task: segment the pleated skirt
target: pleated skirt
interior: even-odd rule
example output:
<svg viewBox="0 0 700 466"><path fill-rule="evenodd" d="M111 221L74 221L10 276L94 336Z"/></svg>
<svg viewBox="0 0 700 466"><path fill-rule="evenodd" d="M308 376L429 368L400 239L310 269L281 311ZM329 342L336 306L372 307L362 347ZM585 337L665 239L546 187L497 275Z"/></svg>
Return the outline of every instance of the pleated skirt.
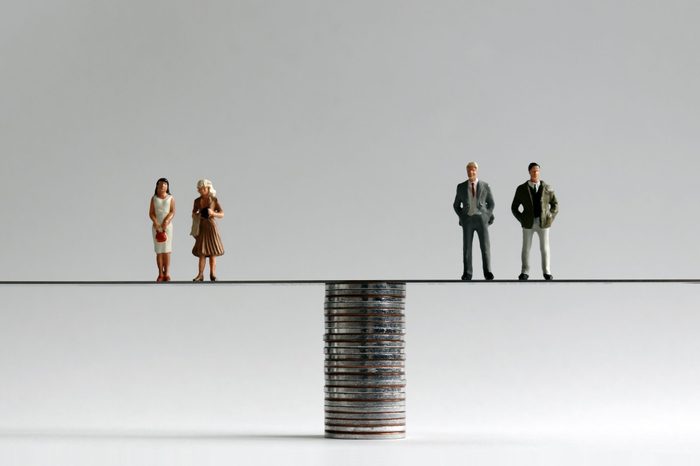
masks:
<svg viewBox="0 0 700 466"><path fill-rule="evenodd" d="M217 225L212 218L204 219L203 217L200 221L199 235L196 238L195 244L192 250L193 255L198 257L219 256L224 255L224 247L219 234Z"/></svg>

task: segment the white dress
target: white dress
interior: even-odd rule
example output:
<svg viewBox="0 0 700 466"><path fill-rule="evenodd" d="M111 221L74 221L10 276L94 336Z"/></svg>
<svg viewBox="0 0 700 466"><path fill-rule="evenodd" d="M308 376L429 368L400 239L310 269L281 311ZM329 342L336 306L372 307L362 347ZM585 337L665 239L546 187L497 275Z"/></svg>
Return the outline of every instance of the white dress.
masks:
<svg viewBox="0 0 700 466"><path fill-rule="evenodd" d="M154 195L153 200L155 213L158 223L161 225L165 217L169 214L171 207L172 195L167 195L163 200L156 195ZM157 242L155 238L156 232L155 228L152 227L152 235L154 243L155 254L166 253L170 253L172 250L172 223L170 223L165 230L168 239L164 242Z"/></svg>

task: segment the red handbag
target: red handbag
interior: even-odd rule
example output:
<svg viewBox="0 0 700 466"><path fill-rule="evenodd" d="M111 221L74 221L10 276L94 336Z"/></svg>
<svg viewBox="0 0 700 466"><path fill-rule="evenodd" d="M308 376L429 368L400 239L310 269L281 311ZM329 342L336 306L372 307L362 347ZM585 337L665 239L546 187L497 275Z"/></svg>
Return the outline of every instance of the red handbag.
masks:
<svg viewBox="0 0 700 466"><path fill-rule="evenodd" d="M167 240L167 235L165 231L158 231L160 232L156 232L155 238L157 242L161 242L160 243L168 241Z"/></svg>

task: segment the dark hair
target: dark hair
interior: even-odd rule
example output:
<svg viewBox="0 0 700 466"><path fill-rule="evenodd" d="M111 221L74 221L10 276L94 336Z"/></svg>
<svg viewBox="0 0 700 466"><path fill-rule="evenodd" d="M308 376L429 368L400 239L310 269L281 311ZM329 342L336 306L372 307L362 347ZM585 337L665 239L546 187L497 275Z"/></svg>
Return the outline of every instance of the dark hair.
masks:
<svg viewBox="0 0 700 466"><path fill-rule="evenodd" d="M157 180L155 189L154 194L157 194L158 189L157 188L158 184L161 182L165 182L167 185L167 194L171 194L169 188L170 184L167 178L161 178Z"/></svg>
<svg viewBox="0 0 700 466"><path fill-rule="evenodd" d="M528 172L534 167L539 167L539 164L535 163L536 162L531 162L528 166Z"/></svg>

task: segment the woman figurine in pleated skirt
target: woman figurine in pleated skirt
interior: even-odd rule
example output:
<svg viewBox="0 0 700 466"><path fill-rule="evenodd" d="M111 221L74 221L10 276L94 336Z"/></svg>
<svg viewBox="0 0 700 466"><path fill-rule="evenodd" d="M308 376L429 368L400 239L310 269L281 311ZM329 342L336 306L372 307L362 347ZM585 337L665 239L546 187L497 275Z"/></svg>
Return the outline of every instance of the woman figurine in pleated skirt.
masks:
<svg viewBox="0 0 700 466"><path fill-rule="evenodd" d="M149 209L149 216L153 223L152 228L152 233L158 271L157 282L170 281L169 270L172 247L172 226L171 221L175 214L175 201L169 190L169 181L165 178L160 178L157 182L154 195L151 199Z"/></svg>
<svg viewBox="0 0 700 466"><path fill-rule="evenodd" d="M216 281L216 257L224 255L224 249L215 219L224 217L224 212L217 198L211 180L202 179L197 182L197 190L200 195L194 202L192 211L193 221L192 235L197 239L191 253L199 258L198 269L198 275L192 280L196 282L202 281L207 258L209 258L210 276L210 281Z"/></svg>

